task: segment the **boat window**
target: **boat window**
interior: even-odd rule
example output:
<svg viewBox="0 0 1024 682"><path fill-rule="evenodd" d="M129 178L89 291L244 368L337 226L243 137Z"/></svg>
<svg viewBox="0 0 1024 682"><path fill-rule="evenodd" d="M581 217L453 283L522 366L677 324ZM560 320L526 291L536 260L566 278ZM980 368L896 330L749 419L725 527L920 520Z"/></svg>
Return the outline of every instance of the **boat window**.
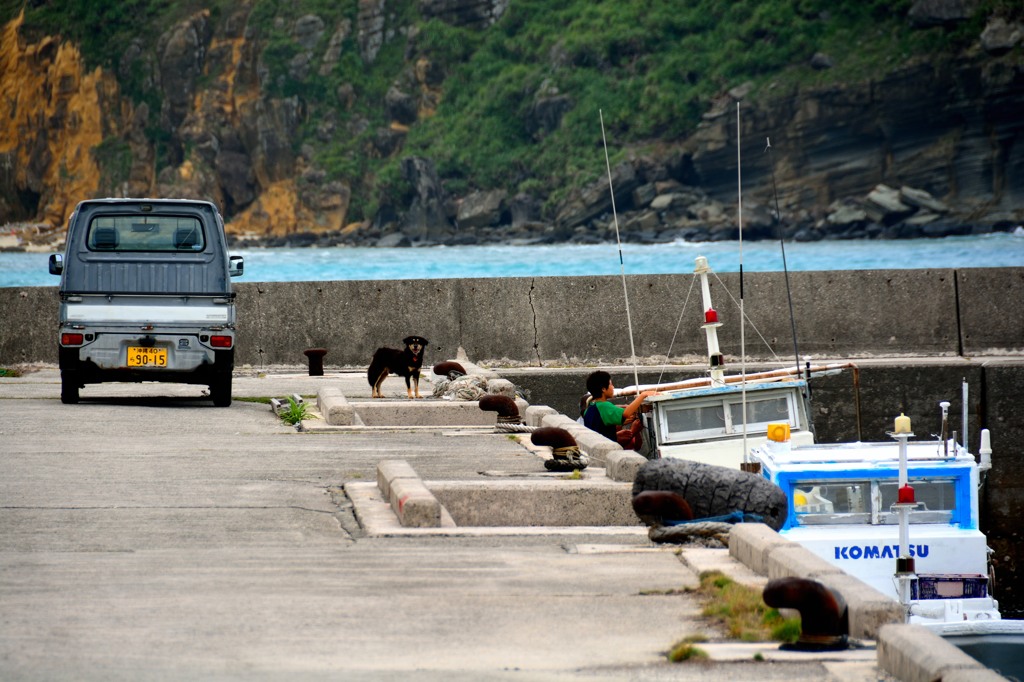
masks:
<svg viewBox="0 0 1024 682"><path fill-rule="evenodd" d="M672 409L666 410L668 433L686 433L694 435L711 435L725 432L725 418L722 403L714 403L701 406Z"/></svg>
<svg viewBox="0 0 1024 682"><path fill-rule="evenodd" d="M910 479L909 484L913 488L916 506L909 512L909 523L937 523L950 522L956 509L955 484L953 480L920 480ZM877 524L899 524L898 512L891 506L897 502L898 494L898 482L892 481L877 482L879 499Z"/></svg>
<svg viewBox="0 0 1024 682"><path fill-rule="evenodd" d="M899 523L898 515L892 505L897 501L897 482L872 480L819 480L798 482L792 489L792 505L797 525L841 524L848 523L886 525ZM911 480L915 493L916 506L909 514L909 523L947 523L951 521L956 505L954 480Z"/></svg>
<svg viewBox="0 0 1024 682"><path fill-rule="evenodd" d="M98 216L91 220L87 240L87 244L90 250L104 252L202 252L205 247L204 235L200 221L194 216L122 216Z"/></svg>
<svg viewBox="0 0 1024 682"><path fill-rule="evenodd" d="M743 402L739 396L732 394L728 398L722 397L712 398L701 401L689 401L679 406L664 406L663 411L663 423L664 441L668 443L721 437L741 433L743 428ZM770 422L787 422L794 428L799 428L793 417L792 400L788 394L762 397L747 397L747 431L754 433L765 433Z"/></svg>
<svg viewBox="0 0 1024 682"><path fill-rule="evenodd" d="M819 481L798 484L793 490L793 508L799 524L866 523L870 521L871 491L871 483L866 480L852 480L850 481Z"/></svg>
<svg viewBox="0 0 1024 682"><path fill-rule="evenodd" d="M752 400L748 398L746 406L747 423L748 429L752 426L760 426L766 429L768 424L774 422L783 422L790 423L790 417L789 402L786 396L778 396ZM743 400L729 404L731 420L737 430L742 428Z"/></svg>

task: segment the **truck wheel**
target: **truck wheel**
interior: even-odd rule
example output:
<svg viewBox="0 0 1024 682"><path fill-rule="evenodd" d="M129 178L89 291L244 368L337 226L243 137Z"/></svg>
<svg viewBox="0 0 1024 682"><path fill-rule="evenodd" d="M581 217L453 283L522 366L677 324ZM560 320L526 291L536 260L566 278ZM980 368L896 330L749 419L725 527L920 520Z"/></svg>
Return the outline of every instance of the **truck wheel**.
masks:
<svg viewBox="0 0 1024 682"><path fill-rule="evenodd" d="M211 383L209 387L212 401L216 407L230 407L232 400L232 374L216 377Z"/></svg>
<svg viewBox="0 0 1024 682"><path fill-rule="evenodd" d="M64 404L75 404L79 403L79 382L76 374L71 371L61 371L61 402Z"/></svg>

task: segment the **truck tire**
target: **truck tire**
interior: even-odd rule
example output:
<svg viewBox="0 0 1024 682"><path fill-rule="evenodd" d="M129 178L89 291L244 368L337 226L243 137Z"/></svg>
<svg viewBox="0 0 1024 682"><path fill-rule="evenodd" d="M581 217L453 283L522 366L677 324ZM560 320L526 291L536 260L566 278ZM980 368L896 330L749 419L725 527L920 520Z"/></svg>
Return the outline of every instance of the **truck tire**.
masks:
<svg viewBox="0 0 1024 682"><path fill-rule="evenodd" d="M633 497L646 490L676 492L684 498L692 510L694 519L708 518L726 515L737 511L762 517L764 523L776 530L782 527L788 515L788 502L784 492L777 486L761 476L737 470L680 459L660 459L649 461L642 465L634 481L632 492Z"/></svg>
<svg viewBox="0 0 1024 682"><path fill-rule="evenodd" d="M209 384L211 398L215 407L229 407L232 402L232 374L227 374L215 377L213 381Z"/></svg>
<svg viewBox="0 0 1024 682"><path fill-rule="evenodd" d="M61 402L64 404L79 404L79 391L80 385L76 372L64 369L61 373Z"/></svg>

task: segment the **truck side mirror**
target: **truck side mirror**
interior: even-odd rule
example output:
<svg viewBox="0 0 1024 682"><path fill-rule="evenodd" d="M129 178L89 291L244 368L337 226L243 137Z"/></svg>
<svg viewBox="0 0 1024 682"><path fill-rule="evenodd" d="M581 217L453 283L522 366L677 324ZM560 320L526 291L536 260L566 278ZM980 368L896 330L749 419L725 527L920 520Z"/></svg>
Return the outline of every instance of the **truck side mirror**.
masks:
<svg viewBox="0 0 1024 682"><path fill-rule="evenodd" d="M64 267L63 258L63 254L50 254L48 264L50 275L61 275Z"/></svg>
<svg viewBox="0 0 1024 682"><path fill-rule="evenodd" d="M243 275L244 271L244 261L242 256L229 256L229 277L235 277ZM52 272L52 265L51 270Z"/></svg>

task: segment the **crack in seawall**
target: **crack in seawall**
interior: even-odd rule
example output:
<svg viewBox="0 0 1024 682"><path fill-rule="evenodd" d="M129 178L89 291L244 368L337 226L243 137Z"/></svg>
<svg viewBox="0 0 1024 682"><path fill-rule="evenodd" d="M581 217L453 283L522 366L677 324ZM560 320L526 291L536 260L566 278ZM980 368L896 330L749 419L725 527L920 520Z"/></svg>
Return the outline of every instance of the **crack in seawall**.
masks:
<svg viewBox="0 0 1024 682"><path fill-rule="evenodd" d="M259 367L261 371L265 369L267 364L263 347L263 328L262 297L266 291L257 283L255 287L256 292L255 301L257 330L256 338L257 354Z"/></svg>
<svg viewBox="0 0 1024 682"><path fill-rule="evenodd" d="M539 366L543 366L543 362L539 350L537 312L534 303L534 294L536 278L531 278L528 298L531 310L533 327L533 347L537 360Z"/></svg>

